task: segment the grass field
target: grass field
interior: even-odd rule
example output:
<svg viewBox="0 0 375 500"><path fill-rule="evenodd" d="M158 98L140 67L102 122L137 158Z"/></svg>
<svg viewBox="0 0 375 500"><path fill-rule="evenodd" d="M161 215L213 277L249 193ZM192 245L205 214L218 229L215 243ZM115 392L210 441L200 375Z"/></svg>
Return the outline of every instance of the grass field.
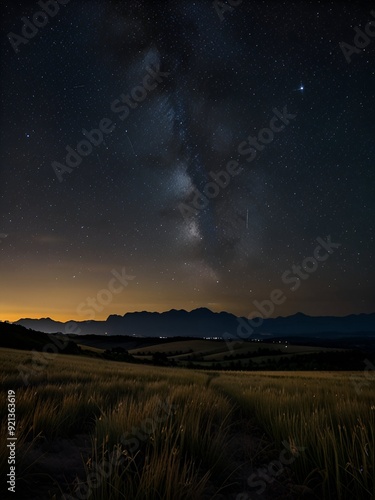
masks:
<svg viewBox="0 0 375 500"><path fill-rule="evenodd" d="M7 427L7 390L16 392L17 492L1 498L117 500L229 499L238 500L285 498L375 499L374 479L375 475L375 382L360 372L355 374L357 385L353 383L353 374L345 372L220 372L128 364L79 356L53 355L36 369L31 352L0 349L2 400L0 412L2 442L0 464L3 488L8 470L6 441ZM17 366L34 367L27 386L22 382Z"/></svg>
<svg viewBox="0 0 375 500"><path fill-rule="evenodd" d="M205 359L216 358L221 360L230 353L228 349L228 345L222 341L196 339L192 340L176 341L164 344L156 344L152 346L129 350L131 354L135 355L149 353L162 352L172 357L177 357L187 353L202 354ZM242 344L233 346L233 353L238 354L252 354L260 349L265 348L276 351L281 350L288 350L292 353L318 352L336 350L328 348L304 346L292 345L288 345L283 342L277 343L251 342L243 342ZM184 354L175 354L180 352Z"/></svg>
<svg viewBox="0 0 375 500"><path fill-rule="evenodd" d="M322 353L344 352L344 349L329 348L317 346L305 346L293 345L283 342L268 343L264 342L250 342L234 343L230 351L225 341L194 339L189 340L176 341L152 345L140 348L130 349L129 353L137 359L144 360L151 360L154 354L161 353L167 357L169 361L175 362L179 366L187 366L192 362L198 362L200 368L215 368L215 364L220 363L220 368L229 368L233 366L234 360L241 359L240 363L244 366L250 361L257 365L270 361L274 362L283 359L307 354ZM269 355L260 355L262 350L267 351Z"/></svg>

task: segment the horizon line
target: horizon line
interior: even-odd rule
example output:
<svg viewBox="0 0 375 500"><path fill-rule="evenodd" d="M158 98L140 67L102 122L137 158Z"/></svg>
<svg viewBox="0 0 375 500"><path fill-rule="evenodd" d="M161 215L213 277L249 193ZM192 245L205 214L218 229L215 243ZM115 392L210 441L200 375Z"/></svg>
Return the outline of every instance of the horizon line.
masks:
<svg viewBox="0 0 375 500"><path fill-rule="evenodd" d="M164 311L156 311L140 310L128 311L123 314L115 314L117 313L109 314L106 318L90 319L77 319L57 320L50 316L32 317L26 316L22 316L13 321L6 319L0 319L0 322L8 322L14 324L23 320L31 320L35 321L48 320L58 323L62 323L64 324L72 322L80 323L85 322L105 322L112 316L123 317L129 314L140 314L144 313L153 314L163 314L171 312L183 312L190 313L199 310L206 310L214 314L228 314L239 318L252 319L259 318L268 319L287 318L300 315L312 318L323 317L328 318L326 317L344 318L350 316L368 315L375 314L375 311L371 312L350 313L341 315L333 314L319 314L313 315L304 313L300 311L287 315L280 315L276 316L272 315L268 316L264 316L259 312L258 316L252 316L240 315L224 310L220 311L216 311L204 306L191 309L190 310L181 308L181 309L172 308Z"/></svg>

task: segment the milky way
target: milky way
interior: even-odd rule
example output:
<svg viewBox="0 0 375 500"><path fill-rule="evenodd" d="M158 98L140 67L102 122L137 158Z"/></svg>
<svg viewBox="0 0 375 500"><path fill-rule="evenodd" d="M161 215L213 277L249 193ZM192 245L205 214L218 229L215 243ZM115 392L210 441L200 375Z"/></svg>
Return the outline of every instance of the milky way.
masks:
<svg viewBox="0 0 375 500"><path fill-rule="evenodd" d="M274 288L283 288L282 273L311 256L318 238L330 236L342 246L307 279L295 294L290 294L274 314L341 314L373 311L374 164L374 38L348 62L339 43L353 44L355 25L363 28L372 18L368 3L294 2L243 2L220 16L212 1L124 2L96 1L69 2L15 53L7 34L22 34L23 16L31 20L40 7L33 2L4 3L1 48L3 67L1 90L2 119L0 153L1 202L0 239L2 292L0 318L14 320L21 316L52 316L57 319L78 318L77 305L106 286L113 269L125 269L136 278L104 309L97 319L134 310L207 307L246 315L253 309L251 301L267 299ZM114 127L77 167L67 169L61 183L53 168L53 161L65 165L68 145L75 151L85 131L95 130L106 117ZM280 130L267 142L271 119L285 108L296 117L281 129L283 121L275 121ZM243 152L256 137L264 137L252 162ZM230 161L238 164L237 175L224 174ZM121 120L119 106L128 106L127 117ZM216 175L221 175L223 186L213 187ZM199 200L202 206L197 208L198 193L214 193ZM131 106L123 101L132 95Z"/></svg>

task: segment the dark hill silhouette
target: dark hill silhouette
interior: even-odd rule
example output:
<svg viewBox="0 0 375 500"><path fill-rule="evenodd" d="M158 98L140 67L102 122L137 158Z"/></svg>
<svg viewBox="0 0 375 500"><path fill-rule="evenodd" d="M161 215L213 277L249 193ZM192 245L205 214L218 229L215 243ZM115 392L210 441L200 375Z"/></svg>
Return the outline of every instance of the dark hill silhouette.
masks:
<svg viewBox="0 0 375 500"><path fill-rule="evenodd" d="M54 344L50 336L46 333L29 329L20 325L3 322L0 322L0 347L25 350L33 350L42 351L44 347L49 345ZM73 341L67 341L65 347L64 347L58 351L67 354L77 354L81 351Z"/></svg>

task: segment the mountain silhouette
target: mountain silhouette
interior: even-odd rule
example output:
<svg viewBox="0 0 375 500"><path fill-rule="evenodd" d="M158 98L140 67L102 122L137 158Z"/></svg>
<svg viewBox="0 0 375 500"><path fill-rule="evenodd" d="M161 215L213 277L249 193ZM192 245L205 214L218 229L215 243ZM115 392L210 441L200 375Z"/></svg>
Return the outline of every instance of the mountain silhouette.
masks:
<svg viewBox="0 0 375 500"><path fill-rule="evenodd" d="M330 337L352 335L358 333L375 333L375 313L369 314L348 315L344 317L326 316L309 316L302 313L298 313L288 317L266 318L262 322L262 318L256 318L250 321L243 317L239 317L227 312L213 312L206 308L200 308L190 311L173 309L163 313L142 311L127 313L123 315L110 315L107 320L97 321L92 320L60 322L50 318L32 319L24 318L14 322L25 327L47 333L64 333L112 335L129 335L145 337L172 337L176 336L203 337L220 337L261 338L265 336L304 336L309 335Z"/></svg>

